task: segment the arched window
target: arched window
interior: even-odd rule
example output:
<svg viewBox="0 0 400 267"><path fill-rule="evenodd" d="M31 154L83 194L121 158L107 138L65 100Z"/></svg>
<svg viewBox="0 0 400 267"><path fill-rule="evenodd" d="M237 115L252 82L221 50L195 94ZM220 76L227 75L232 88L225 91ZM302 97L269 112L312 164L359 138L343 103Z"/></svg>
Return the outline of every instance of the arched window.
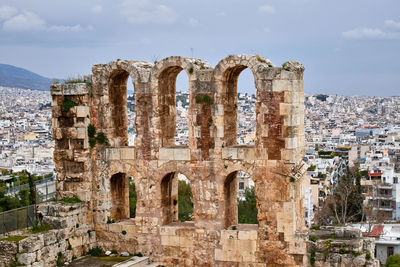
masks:
<svg viewBox="0 0 400 267"><path fill-rule="evenodd" d="M238 80L238 88L237 121L237 145L255 145L256 123L256 95L257 91L254 84L254 78L253 74L250 69L246 68L240 74Z"/></svg>
<svg viewBox="0 0 400 267"><path fill-rule="evenodd" d="M134 146L135 142L135 138L137 137L137 132L135 123L136 119L135 104L135 96L133 84L131 77L129 77L127 83L127 117L128 137L128 145L130 146Z"/></svg>
<svg viewBox="0 0 400 267"><path fill-rule="evenodd" d="M181 71L177 76L176 89L176 122L175 141L175 145L180 145L187 146L189 142L189 128L188 124L189 104L189 90L188 92L189 86L188 77L185 71Z"/></svg>
<svg viewBox="0 0 400 267"><path fill-rule="evenodd" d="M224 95L224 134L225 146L230 146L246 144L250 145L254 145L256 128L255 107L255 99L256 91L254 83L254 78L252 72L243 65L237 65L226 70L223 75L222 83ZM239 85L244 88L238 89L238 81L243 71L243 77Z"/></svg>
<svg viewBox="0 0 400 267"><path fill-rule="evenodd" d="M113 72L110 78L109 83L110 92L109 93L109 99L111 106L111 118L110 123L113 130L113 139L112 145L117 147L133 145L134 137L136 135L135 118L135 99L133 89L133 84L128 72L120 69ZM129 85L127 84L129 79Z"/></svg>
<svg viewBox="0 0 400 267"><path fill-rule="evenodd" d="M124 173L118 173L111 176L110 180L111 202L111 218L108 219L115 222L130 218L129 217L129 181L128 176Z"/></svg>
<svg viewBox="0 0 400 267"><path fill-rule="evenodd" d="M158 78L160 114L162 147L172 147L176 145L184 145L185 138L181 138L184 132L182 128L187 128L188 122L187 113L181 112L182 118L177 118L177 95L176 88L177 76L183 69L178 66L172 66L162 71ZM183 121L186 121L186 123L179 124ZM181 108L180 111L183 111ZM186 118L184 117L186 114Z"/></svg>
<svg viewBox="0 0 400 267"><path fill-rule="evenodd" d="M254 182L247 173L240 171L236 171L229 174L226 179L224 185L225 216L225 228L239 228L245 224L258 224L257 217L258 212L257 211L256 203Z"/></svg>
<svg viewBox="0 0 400 267"><path fill-rule="evenodd" d="M190 182L185 175L177 172L173 172L164 176L161 183L161 192L162 196L161 199L163 218L163 224L165 225L173 223L186 222L191 222L193 219L193 197Z"/></svg>

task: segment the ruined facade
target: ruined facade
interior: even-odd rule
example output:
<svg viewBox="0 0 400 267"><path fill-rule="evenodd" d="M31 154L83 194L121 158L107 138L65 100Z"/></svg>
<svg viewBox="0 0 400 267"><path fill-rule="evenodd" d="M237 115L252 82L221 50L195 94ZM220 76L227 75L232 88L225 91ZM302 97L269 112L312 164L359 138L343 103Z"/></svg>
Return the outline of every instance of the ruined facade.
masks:
<svg viewBox="0 0 400 267"><path fill-rule="evenodd" d="M270 61L259 56L241 55L228 57L220 61L215 68L200 59L177 57L170 57L153 64L147 62L122 60L93 66L93 73L85 83L55 84L51 89L53 100L53 132L56 142L55 155L58 197L76 195L88 205L86 217L96 232L97 244L106 249L126 250L132 253L141 253L166 266L304 266L308 264L303 205L304 192L308 182L303 175L307 167L301 161L304 154L304 107L303 66L295 62L288 62L276 68ZM254 146L238 146L236 142L237 128L237 83L239 75L246 67L252 71L257 92L256 114L257 126ZM176 111L176 77L180 71L185 71L189 78L189 145L185 147L174 146ZM248 173L254 182L258 213L258 225L237 225L237 174L240 170ZM177 173L183 173L191 182L194 206L193 221L182 223L177 222ZM134 146L128 146L127 129L127 80L130 76L134 86L137 136ZM128 176L132 176L136 185L137 202L135 218L129 218L129 193Z"/></svg>

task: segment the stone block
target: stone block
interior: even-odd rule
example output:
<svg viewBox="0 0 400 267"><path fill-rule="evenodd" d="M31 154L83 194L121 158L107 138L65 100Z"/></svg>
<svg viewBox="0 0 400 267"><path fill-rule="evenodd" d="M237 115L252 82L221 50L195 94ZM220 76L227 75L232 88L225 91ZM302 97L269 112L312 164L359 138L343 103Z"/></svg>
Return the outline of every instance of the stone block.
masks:
<svg viewBox="0 0 400 267"><path fill-rule="evenodd" d="M31 253L29 252L34 252L40 249L44 246L43 234L38 234L29 237L22 240L18 243L19 247L19 252L22 253L26 252Z"/></svg>
<svg viewBox="0 0 400 267"><path fill-rule="evenodd" d="M190 248L194 247L193 240L193 239L186 237L181 236L180 238L179 236L179 246L182 247L186 248Z"/></svg>
<svg viewBox="0 0 400 267"><path fill-rule="evenodd" d="M56 234L57 230L52 230L48 231L44 233L43 232L44 246L48 246L54 244L57 240Z"/></svg>
<svg viewBox="0 0 400 267"><path fill-rule="evenodd" d="M292 87L292 82L289 80L273 80L272 83L272 91L282 92L283 91L290 91Z"/></svg>
<svg viewBox="0 0 400 267"><path fill-rule="evenodd" d="M164 236L162 234L161 239L161 245L166 246L179 246L180 242L180 240L179 236L172 236L168 235Z"/></svg>
<svg viewBox="0 0 400 267"><path fill-rule="evenodd" d="M32 253L23 253L17 254L17 259L18 263L25 265L29 265L36 261L36 253L34 252L30 252Z"/></svg>
<svg viewBox="0 0 400 267"><path fill-rule="evenodd" d="M222 104L216 104L215 107L215 111L214 115L217 116L223 116L224 114L224 105Z"/></svg>
<svg viewBox="0 0 400 267"><path fill-rule="evenodd" d="M134 160L135 158L135 148L124 148L120 150L120 154L121 160Z"/></svg>
<svg viewBox="0 0 400 267"><path fill-rule="evenodd" d="M163 226L165 227L161 227L160 230L160 234L163 235L168 235L175 236L176 234L176 228L174 227Z"/></svg>
<svg viewBox="0 0 400 267"><path fill-rule="evenodd" d="M257 238L257 231L239 231L238 234L238 239L241 240L256 240Z"/></svg>
<svg viewBox="0 0 400 267"><path fill-rule="evenodd" d="M251 252L255 252L256 250L256 240L238 240L237 245L237 249L241 252L247 251Z"/></svg>
<svg viewBox="0 0 400 267"><path fill-rule="evenodd" d="M73 249L74 248L79 247L83 245L82 238L82 236L75 236L68 239L69 243Z"/></svg>
<svg viewBox="0 0 400 267"><path fill-rule="evenodd" d="M121 158L121 153L120 149L116 148L108 148L106 151L107 155L107 159L110 160L120 160Z"/></svg>
<svg viewBox="0 0 400 267"><path fill-rule="evenodd" d="M185 161L189 161L190 159L190 150L188 148L182 149L184 148L175 148L173 152L174 154L174 160Z"/></svg>
<svg viewBox="0 0 400 267"><path fill-rule="evenodd" d="M238 231L236 230L222 230L221 233L221 240L226 239L237 239L238 237Z"/></svg>
<svg viewBox="0 0 400 267"><path fill-rule="evenodd" d="M77 139L84 139L86 138L86 134L87 132L86 128L77 128Z"/></svg>
<svg viewBox="0 0 400 267"><path fill-rule="evenodd" d="M222 158L225 159L238 159L238 148L234 147L224 147L226 148L222 148Z"/></svg>
<svg viewBox="0 0 400 267"><path fill-rule="evenodd" d="M217 124L216 129L216 137L219 138L223 138L224 136L224 127L222 126L218 126Z"/></svg>
<svg viewBox="0 0 400 267"><path fill-rule="evenodd" d="M174 154L173 149L169 148L160 148L159 151L159 159L162 160L173 160L174 158Z"/></svg>
<svg viewBox="0 0 400 267"><path fill-rule="evenodd" d="M81 117L79 118L86 117L89 115L89 107L87 106L76 106L76 117Z"/></svg>

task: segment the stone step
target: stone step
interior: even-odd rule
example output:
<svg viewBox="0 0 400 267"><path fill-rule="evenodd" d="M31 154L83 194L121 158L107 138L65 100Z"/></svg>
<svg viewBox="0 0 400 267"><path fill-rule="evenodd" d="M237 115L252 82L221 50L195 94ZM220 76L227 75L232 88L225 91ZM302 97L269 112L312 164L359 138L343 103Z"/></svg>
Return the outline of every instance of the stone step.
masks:
<svg viewBox="0 0 400 267"><path fill-rule="evenodd" d="M147 257L132 257L132 258L123 262L116 264L113 265L113 267L144 267L149 266L149 258Z"/></svg>

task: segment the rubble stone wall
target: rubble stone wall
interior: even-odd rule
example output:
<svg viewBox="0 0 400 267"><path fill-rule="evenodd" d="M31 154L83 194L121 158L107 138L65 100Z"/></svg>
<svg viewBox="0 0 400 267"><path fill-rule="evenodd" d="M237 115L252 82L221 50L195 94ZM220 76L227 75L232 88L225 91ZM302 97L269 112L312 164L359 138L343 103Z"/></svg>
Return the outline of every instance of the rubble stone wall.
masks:
<svg viewBox="0 0 400 267"><path fill-rule="evenodd" d="M364 266L373 267L380 266L379 261L374 257L375 251L375 244L373 238L363 238L360 230L352 227L324 227L319 230L312 230L308 233L310 238L309 244L310 262L313 266L320 267L329 267L333 266L348 267L353 267Z"/></svg>
<svg viewBox="0 0 400 267"><path fill-rule="evenodd" d="M96 245L96 233L87 217L87 208L85 204L77 204L65 205L58 203L51 203L38 206L38 211L42 216L42 222L51 226L52 230L47 231L35 234L30 234L26 230L9 233L10 236L16 235L27 237L17 242L11 241L0 241L0 267L10 266L13 262L23 266L42 267L52 267L57 265L57 260L61 263L72 260L73 257L79 257L86 253Z"/></svg>
<svg viewBox="0 0 400 267"><path fill-rule="evenodd" d="M106 64L93 65L93 73L86 83L53 85L51 89L53 100L53 133L56 140L55 157L57 174L57 189L59 197L77 195L88 204L87 218L91 218L97 237L97 244L107 249L119 248L134 253L140 252L167 266L265 266L303 266L308 264L307 243L302 233L305 229L303 203L305 189L309 181L304 176L307 166L302 161L304 153L304 109L303 66L295 62L288 62L277 68L268 59L258 56L241 55L226 57L214 68L199 58L170 57L153 64L140 61L119 60ZM237 124L237 81L241 71L247 67L252 71L257 92L256 115L256 137L254 146L238 146L236 142ZM236 204L236 176L238 171L246 171L255 183L255 191L258 213L258 225L237 225ZM174 146L176 111L176 77L180 71L185 71L189 79L189 146ZM190 180L193 194L194 208L193 222L180 223L175 220L177 208L173 206L176 199L174 177L177 173L182 173ZM127 142L126 85L129 76L134 86L137 136L134 146L129 147ZM126 218L129 203L126 176L132 176L136 185L137 201L136 218ZM109 142L97 142L96 138L88 136L88 124L95 126L97 136L103 133ZM77 104L67 111L61 108L68 98Z"/></svg>

